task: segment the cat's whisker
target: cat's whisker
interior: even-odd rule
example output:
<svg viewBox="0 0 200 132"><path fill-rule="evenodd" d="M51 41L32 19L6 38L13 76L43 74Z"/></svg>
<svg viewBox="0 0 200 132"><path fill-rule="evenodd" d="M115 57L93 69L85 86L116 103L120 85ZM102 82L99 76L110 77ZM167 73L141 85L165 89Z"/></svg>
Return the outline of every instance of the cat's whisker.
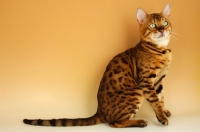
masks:
<svg viewBox="0 0 200 132"><path fill-rule="evenodd" d="M175 32L174 33L174 28L172 32L171 30L171 37L173 41L174 42L179 41L177 42L182 42L174 35L177 35L181 37L182 37L182 35ZM175 30L176 30L176 29L175 28Z"/></svg>
<svg viewBox="0 0 200 132"><path fill-rule="evenodd" d="M183 36L177 33L172 31L171 33L174 34L181 36Z"/></svg>
<svg viewBox="0 0 200 132"><path fill-rule="evenodd" d="M181 42L179 39L172 35L171 34L172 39L176 40L180 42Z"/></svg>
<svg viewBox="0 0 200 132"><path fill-rule="evenodd" d="M175 41L173 37L172 35L171 39L174 43Z"/></svg>

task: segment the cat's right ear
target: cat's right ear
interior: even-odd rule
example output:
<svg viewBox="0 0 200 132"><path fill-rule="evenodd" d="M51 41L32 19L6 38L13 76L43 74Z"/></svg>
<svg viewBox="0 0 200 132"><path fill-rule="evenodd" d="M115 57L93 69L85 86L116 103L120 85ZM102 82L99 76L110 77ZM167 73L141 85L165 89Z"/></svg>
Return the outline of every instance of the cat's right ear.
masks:
<svg viewBox="0 0 200 132"><path fill-rule="evenodd" d="M137 19L139 24L144 24L145 21L148 15L143 9L139 8L137 10Z"/></svg>
<svg viewBox="0 0 200 132"><path fill-rule="evenodd" d="M167 18L169 18L170 14L170 4L167 4L164 8L162 12L163 15Z"/></svg>

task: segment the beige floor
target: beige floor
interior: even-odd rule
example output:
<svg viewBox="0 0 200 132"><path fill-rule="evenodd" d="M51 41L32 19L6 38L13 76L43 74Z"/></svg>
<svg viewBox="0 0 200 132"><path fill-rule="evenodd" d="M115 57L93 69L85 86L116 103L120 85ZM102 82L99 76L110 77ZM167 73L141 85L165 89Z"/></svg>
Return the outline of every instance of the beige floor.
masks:
<svg viewBox="0 0 200 132"><path fill-rule="evenodd" d="M3 132L103 132L101 131L106 132L132 132L136 131L143 132L199 132L200 130L200 114L194 115L196 114L190 115L184 115L174 116L169 119L170 123L168 126L163 126L161 125L157 122L155 117L150 117L144 118L149 122L147 127L145 128L129 128L117 129L111 128L105 124L95 125L96 126L78 127L45 127L24 125L20 120L14 119L15 120L9 119L0 119L0 131Z"/></svg>

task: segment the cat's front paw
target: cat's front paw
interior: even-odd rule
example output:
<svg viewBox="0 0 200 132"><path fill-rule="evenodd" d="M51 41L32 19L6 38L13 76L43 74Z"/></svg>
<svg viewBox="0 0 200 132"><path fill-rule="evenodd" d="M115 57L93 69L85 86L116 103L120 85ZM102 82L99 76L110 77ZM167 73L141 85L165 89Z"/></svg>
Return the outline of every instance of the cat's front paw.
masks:
<svg viewBox="0 0 200 132"><path fill-rule="evenodd" d="M161 124L166 125L164 126L168 125L168 120L164 113L161 114L157 115L156 115L158 120Z"/></svg>
<svg viewBox="0 0 200 132"><path fill-rule="evenodd" d="M170 117L171 116L171 112L167 110L164 111L164 112L167 117Z"/></svg>

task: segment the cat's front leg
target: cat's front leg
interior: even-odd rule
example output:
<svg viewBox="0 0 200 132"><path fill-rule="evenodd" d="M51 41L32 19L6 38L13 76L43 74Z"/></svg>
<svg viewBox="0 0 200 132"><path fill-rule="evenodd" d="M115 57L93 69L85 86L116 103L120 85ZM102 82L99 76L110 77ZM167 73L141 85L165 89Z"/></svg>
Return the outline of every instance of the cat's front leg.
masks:
<svg viewBox="0 0 200 132"><path fill-rule="evenodd" d="M156 114L156 116L159 122L164 125L168 125L168 120L165 114L164 110L163 110L158 97L155 91L156 90L152 90L155 88L143 88L144 90L144 95L146 99L150 104L154 110Z"/></svg>
<svg viewBox="0 0 200 132"><path fill-rule="evenodd" d="M159 100L160 100L160 103L164 112L167 117L170 117L171 116L171 112L165 108L164 103L164 96L162 94L161 92L159 96L161 96Z"/></svg>
<svg viewBox="0 0 200 132"><path fill-rule="evenodd" d="M164 101L164 97L162 93L163 88L162 81L160 81L160 83L155 86L156 93L158 97L162 108L166 116L169 117L171 116L171 112L165 108Z"/></svg>
<svg viewBox="0 0 200 132"><path fill-rule="evenodd" d="M156 114L156 116L159 122L164 125L168 125L168 121L167 116L166 116L161 104L156 92L155 88L154 87L153 83L151 83L150 79L147 78L147 81L145 78L144 80L140 85L140 86L143 90L143 93L146 99L150 104L154 110Z"/></svg>

